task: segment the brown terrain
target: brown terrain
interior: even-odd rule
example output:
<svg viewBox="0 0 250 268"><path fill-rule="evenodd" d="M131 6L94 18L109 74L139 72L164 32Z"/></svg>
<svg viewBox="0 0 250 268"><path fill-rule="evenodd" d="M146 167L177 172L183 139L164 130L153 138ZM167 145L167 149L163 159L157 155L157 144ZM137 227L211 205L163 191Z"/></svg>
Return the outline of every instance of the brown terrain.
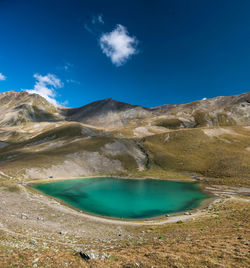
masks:
<svg viewBox="0 0 250 268"><path fill-rule="evenodd" d="M150 108L118 102L112 99L101 100L79 108L54 107L39 95L11 91L0 94L0 267L250 267L249 253L250 149L250 92L235 96L221 97L177 105L166 105ZM193 211L166 217L162 219L130 222L117 220L110 220L87 215L62 204L58 201L31 189L26 184L31 181L49 181L96 175L101 176L147 177L179 180L198 181L203 189L213 194L214 198L206 205ZM91 259L85 260L80 253L87 254Z"/></svg>

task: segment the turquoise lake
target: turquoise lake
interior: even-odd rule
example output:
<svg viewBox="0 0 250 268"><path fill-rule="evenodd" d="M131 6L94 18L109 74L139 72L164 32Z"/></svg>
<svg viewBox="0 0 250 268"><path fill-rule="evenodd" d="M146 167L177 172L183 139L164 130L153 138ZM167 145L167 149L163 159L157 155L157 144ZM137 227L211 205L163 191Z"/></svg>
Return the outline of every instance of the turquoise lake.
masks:
<svg viewBox="0 0 250 268"><path fill-rule="evenodd" d="M125 179L106 177L99 178L91 178L77 179L53 182L37 184L33 185L32 187L46 194L59 199L76 208L89 213L108 217L117 218L134 219L154 217L193 209L198 207L203 200L210 197L201 191L198 184L189 182L181 182L152 179Z"/></svg>

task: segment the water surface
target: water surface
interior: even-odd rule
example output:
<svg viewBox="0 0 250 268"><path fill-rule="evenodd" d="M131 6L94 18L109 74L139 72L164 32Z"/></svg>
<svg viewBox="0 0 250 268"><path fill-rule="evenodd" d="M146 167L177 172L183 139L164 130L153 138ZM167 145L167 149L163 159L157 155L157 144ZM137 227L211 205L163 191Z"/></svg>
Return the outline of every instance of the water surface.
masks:
<svg viewBox="0 0 250 268"><path fill-rule="evenodd" d="M33 185L32 187L41 191L44 193L62 200L72 206L86 212L108 217L133 219L154 217L193 209L198 207L203 200L210 197L200 190L198 184L189 182L181 182L161 180L151 179L125 179L106 177L99 178L89 178L69 180L37 184Z"/></svg>

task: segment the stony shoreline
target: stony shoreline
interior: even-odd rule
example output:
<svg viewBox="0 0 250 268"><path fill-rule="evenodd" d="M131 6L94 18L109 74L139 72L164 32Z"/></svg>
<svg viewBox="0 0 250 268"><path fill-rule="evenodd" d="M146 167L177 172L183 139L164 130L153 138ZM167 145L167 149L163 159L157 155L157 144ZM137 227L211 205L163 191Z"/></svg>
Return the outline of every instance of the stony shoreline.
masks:
<svg viewBox="0 0 250 268"><path fill-rule="evenodd" d="M38 247L44 250L48 248L54 251L61 247L65 247L76 252L83 251L91 255L93 259L100 260L107 258L108 252L119 248L123 248L128 241L138 241L135 243L148 243L155 240L154 229L175 225L198 223L203 220L218 217L218 213L214 209L214 207L228 202L241 200L241 196L244 196L244 202L249 202L250 189L225 186L211 185L204 186L204 188L214 194L216 197L212 202L194 212L187 212L176 215L171 215L163 220L159 219L137 222L132 222L106 219L85 214L62 204L56 200L35 191L31 191L24 185L20 184L16 184L17 188L15 191L10 191L4 186L0 187L0 210L1 214L0 225L0 233L8 237L11 236L22 241L24 241L15 246L10 238L1 242L6 247L16 247L20 248L33 249Z"/></svg>
<svg viewBox="0 0 250 268"><path fill-rule="evenodd" d="M162 180L154 177L150 178L146 177L138 178L125 177L125 176L121 177L117 176L118 177L112 176L88 176L90 177L70 178L66 179L60 178L47 179L36 181L38 180L33 180L24 184L30 191L34 191L38 194L46 195L45 196L54 200L59 203L72 209L80 213L85 216L101 222L120 224L139 225L165 224L166 223L176 221L173 219L182 220L188 219L187 215L193 215L193 217L199 214L201 210L208 207L210 203L217 199L214 194L205 187L200 185L201 190L204 192L211 196L211 197L202 201L200 205L196 208L191 210L175 213L173 213L155 217L142 219L126 219L112 218L99 215L92 214L78 209L61 200L45 194L33 188L32 189L32 185L38 183L43 183L59 181L78 179L90 178L107 177L113 177L121 179L157 179ZM190 182L195 182L195 180L191 178ZM165 180L173 180L171 179L162 179ZM200 180L196 180L196 182L200 182ZM180 181L187 181L185 180L177 180Z"/></svg>

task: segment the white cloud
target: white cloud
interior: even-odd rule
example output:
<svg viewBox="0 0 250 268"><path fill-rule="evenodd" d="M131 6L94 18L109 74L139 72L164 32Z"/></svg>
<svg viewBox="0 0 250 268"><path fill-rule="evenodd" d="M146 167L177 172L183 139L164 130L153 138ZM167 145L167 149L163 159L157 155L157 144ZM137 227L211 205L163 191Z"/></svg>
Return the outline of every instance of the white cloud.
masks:
<svg viewBox="0 0 250 268"><path fill-rule="evenodd" d="M0 74L0 81L2 81L6 80L6 76L1 73Z"/></svg>
<svg viewBox="0 0 250 268"><path fill-rule="evenodd" d="M57 101L55 100L56 94L56 93L55 89L62 88L64 85L59 78L58 78L53 74L48 74L44 76L43 76L39 74L35 74L34 77L37 81L35 82L34 89L26 90L24 90L30 93L35 93L40 95L46 99L46 100L54 105L58 106L59 105Z"/></svg>
<svg viewBox="0 0 250 268"><path fill-rule="evenodd" d="M203 100L207 100L207 98L205 97L203 98L201 99Z"/></svg>
<svg viewBox="0 0 250 268"><path fill-rule="evenodd" d="M105 55L111 59L112 63L116 65L116 66L120 66L124 64L131 56L137 53L137 51L136 46L138 42L136 38L137 37L133 37L129 36L127 29L123 26L118 24L116 28L111 32L102 34L102 35L99 40L102 51Z"/></svg>

